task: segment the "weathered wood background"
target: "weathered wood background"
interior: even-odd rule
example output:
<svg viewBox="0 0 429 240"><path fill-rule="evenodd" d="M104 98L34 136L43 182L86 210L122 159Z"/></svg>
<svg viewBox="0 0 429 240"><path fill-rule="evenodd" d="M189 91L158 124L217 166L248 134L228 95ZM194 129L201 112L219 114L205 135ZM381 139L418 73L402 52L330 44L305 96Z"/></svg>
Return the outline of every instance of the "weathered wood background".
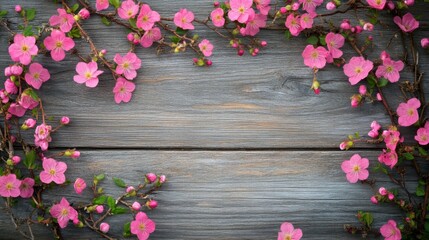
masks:
<svg viewBox="0 0 429 240"><path fill-rule="evenodd" d="M303 63L301 53L306 44L304 37L287 41L281 32L263 31L259 36L269 44L258 57L238 57L228 43L199 26L195 31L215 44L212 68L199 68L192 66L192 53L155 55L155 50L138 48L137 53L143 64L135 81L137 87L131 103L118 105L114 104L112 90L114 83L108 74L103 76L98 87L93 90L77 84L72 80L77 59L70 56L60 63L54 63L47 57L38 57L38 61L45 63L51 74L51 78L40 90L48 115L58 116L69 115L73 123L53 136L53 151L75 146L82 151L82 158L69 164L68 176L71 180L79 176L89 181L95 174L106 173L108 177L122 177L129 183L137 183L146 171L167 174L169 181L156 196L160 204L159 208L147 214L157 222L157 229L150 239L275 239L281 222L289 221L304 231L304 239L360 239L344 233L343 224L356 222L354 215L360 209L373 211L380 224L392 218L400 219L399 214L383 207L375 207L368 201L373 192L365 186L348 184L340 168L340 163L355 152L339 152L338 143L354 130L366 134L373 119L388 124L380 104L367 104L355 109L350 108L349 97L357 91L357 86L351 87L340 69L330 66L318 73L323 92L317 97L310 89L312 73ZM82 24L100 48L106 48L110 59L115 52L126 53L129 46L125 38L126 31L115 26L105 27L96 16ZM171 17L181 7L194 11L197 17L203 19L212 9L212 0L158 0L147 2L162 15ZM376 26L372 59L393 39L389 49L393 58L399 58L402 47L390 19L385 17L386 28ZM46 22L59 6L49 1L0 0L0 8L13 12L14 4L37 8L37 21ZM7 52L8 34L0 28L0 70L11 62ZM0 239L19 239L3 212L0 216ZM73 226L63 233L69 239L93 239L97 236L89 232L72 231ZM429 36L427 10L420 6L423 17L416 39ZM362 155L375 162L379 150L376 146L360 145ZM419 47L421 68L425 71L429 63L428 55ZM36 228L37 239L50 239L48 229ZM120 236L122 226L111 222L112 230ZM73 200L77 197L70 190L59 193ZM354 53L346 45L345 58L351 57ZM106 185L106 191L113 193L118 190L111 185ZM88 52L85 43L78 46L81 51ZM52 192L52 201L59 201L59 196ZM14 28L19 18L11 18ZM410 79L409 73L404 73L403 79ZM390 95L396 94L392 87Z"/></svg>

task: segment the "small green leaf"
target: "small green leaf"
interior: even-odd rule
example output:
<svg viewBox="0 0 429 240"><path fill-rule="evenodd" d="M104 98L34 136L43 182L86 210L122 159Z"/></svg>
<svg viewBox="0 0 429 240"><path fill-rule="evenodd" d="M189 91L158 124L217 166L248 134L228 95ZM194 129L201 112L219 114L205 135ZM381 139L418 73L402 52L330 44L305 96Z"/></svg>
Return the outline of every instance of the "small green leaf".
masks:
<svg viewBox="0 0 429 240"><path fill-rule="evenodd" d="M108 205L111 210L112 208L112 210L116 208L116 202L114 198L110 196L108 196L107 199L107 205Z"/></svg>
<svg viewBox="0 0 429 240"><path fill-rule="evenodd" d="M99 196L93 199L93 204L101 205L105 203L107 199L107 196L103 195L102 195L100 196Z"/></svg>
<svg viewBox="0 0 429 240"><path fill-rule="evenodd" d="M176 28L176 33L179 35L183 36L184 35L189 31L187 30L185 30L179 27Z"/></svg>
<svg viewBox="0 0 429 240"><path fill-rule="evenodd" d="M319 37L320 44L324 46L327 45L325 37L326 39L326 36L324 35Z"/></svg>
<svg viewBox="0 0 429 240"><path fill-rule="evenodd" d="M287 40L291 39L292 36L290 31L288 30L285 31L285 36L286 40Z"/></svg>
<svg viewBox="0 0 429 240"><path fill-rule="evenodd" d="M388 84L388 80L384 78L380 78L377 83L379 87L383 87L387 85Z"/></svg>
<svg viewBox="0 0 429 240"><path fill-rule="evenodd" d="M75 4L71 7L72 12L76 12L78 10L79 6L79 4L77 3Z"/></svg>
<svg viewBox="0 0 429 240"><path fill-rule="evenodd" d="M123 231L123 236L126 237L130 237L131 235L130 228L130 224L132 223L128 222L124 224Z"/></svg>
<svg viewBox="0 0 429 240"><path fill-rule="evenodd" d="M180 38L176 36L171 36L170 38L172 42L177 44L180 40Z"/></svg>
<svg viewBox="0 0 429 240"><path fill-rule="evenodd" d="M104 174L100 174L98 175L97 175L93 178L95 179L99 181L100 181L104 180L105 176Z"/></svg>
<svg viewBox="0 0 429 240"><path fill-rule="evenodd" d="M120 0L109 0L109 3L115 7L116 9L120 7Z"/></svg>
<svg viewBox="0 0 429 240"><path fill-rule="evenodd" d="M110 211L112 212L110 213L115 214L123 214L128 212L128 208L120 207L116 207Z"/></svg>
<svg viewBox="0 0 429 240"><path fill-rule="evenodd" d="M414 158L414 156L410 153L406 152L408 153L403 153L402 155L404 156L406 160L413 160Z"/></svg>
<svg viewBox="0 0 429 240"><path fill-rule="evenodd" d="M30 25L26 27L23 29L23 35L26 36L30 36L34 35L33 28L34 27Z"/></svg>
<svg viewBox="0 0 429 240"><path fill-rule="evenodd" d="M429 221L426 221L424 225L424 227L425 231L429 232Z"/></svg>
<svg viewBox="0 0 429 240"><path fill-rule="evenodd" d="M117 185L119 187L126 188L127 186L126 184L122 179L113 177L113 180L116 186Z"/></svg>
<svg viewBox="0 0 429 240"><path fill-rule="evenodd" d="M427 156L428 154L426 150L421 147L418 147L418 149L419 153L423 156Z"/></svg>
<svg viewBox="0 0 429 240"><path fill-rule="evenodd" d="M36 15L36 9L34 8L29 8L31 9L26 9L26 19L29 21L35 20L34 19Z"/></svg>
<svg viewBox="0 0 429 240"><path fill-rule="evenodd" d="M34 149L30 151L25 154L24 164L27 168L28 169L33 169L35 168L36 152Z"/></svg>
<svg viewBox="0 0 429 240"><path fill-rule="evenodd" d="M374 88L376 85L376 77L375 79L374 75L370 74L372 75L369 75L366 79L370 88Z"/></svg>
<svg viewBox="0 0 429 240"><path fill-rule="evenodd" d="M319 40L316 36L313 35L308 38L307 39L307 43L314 45L318 45L317 44Z"/></svg>
<svg viewBox="0 0 429 240"><path fill-rule="evenodd" d="M5 16L9 13L8 12L7 10L0 10L0 18Z"/></svg>
<svg viewBox="0 0 429 240"><path fill-rule="evenodd" d="M0 175L3 175L4 171L4 170L1 166L0 168Z"/></svg>
<svg viewBox="0 0 429 240"><path fill-rule="evenodd" d="M135 18L131 18L130 17L129 22L131 26L131 27L136 28L137 28L136 23L136 19Z"/></svg>
<svg viewBox="0 0 429 240"><path fill-rule="evenodd" d="M368 212L363 213L363 217L362 215L365 224L369 227L372 225L374 219L373 218L372 214Z"/></svg>
<svg viewBox="0 0 429 240"><path fill-rule="evenodd" d="M111 23L106 17L102 17L101 20L104 25L109 26L111 25Z"/></svg>
<svg viewBox="0 0 429 240"><path fill-rule="evenodd" d="M416 196L421 197L425 195L425 191L423 186L421 185L419 185L416 189Z"/></svg>

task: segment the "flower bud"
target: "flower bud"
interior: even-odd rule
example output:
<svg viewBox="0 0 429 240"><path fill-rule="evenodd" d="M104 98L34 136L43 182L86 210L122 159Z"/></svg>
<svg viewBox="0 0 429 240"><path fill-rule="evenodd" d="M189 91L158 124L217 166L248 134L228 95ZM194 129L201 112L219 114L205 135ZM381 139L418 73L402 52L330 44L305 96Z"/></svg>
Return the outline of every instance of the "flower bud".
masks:
<svg viewBox="0 0 429 240"><path fill-rule="evenodd" d="M152 173L147 173L145 177L148 182L151 183L155 182L157 179L157 178L156 174Z"/></svg>
<svg viewBox="0 0 429 240"><path fill-rule="evenodd" d="M388 193L388 198L389 200L393 200L394 198L394 197L393 193L388 192L390 193Z"/></svg>
<svg viewBox="0 0 429 240"><path fill-rule="evenodd" d="M363 29L367 31L373 31L374 27L373 24L372 24L368 22L364 24Z"/></svg>
<svg viewBox="0 0 429 240"><path fill-rule="evenodd" d="M161 183L162 184L166 182L166 180L167 180L165 175L160 175L159 178L159 183Z"/></svg>
<svg viewBox="0 0 429 240"><path fill-rule="evenodd" d="M11 74L15 76L18 76L22 74L23 70L23 68L22 67L17 65L14 65L10 67Z"/></svg>
<svg viewBox="0 0 429 240"><path fill-rule="evenodd" d="M407 6L411 6L415 4L413 3L416 1L412 0L404 0L404 2Z"/></svg>
<svg viewBox="0 0 429 240"><path fill-rule="evenodd" d="M374 130L372 130L368 132L368 136L374 139L378 137L379 136L379 132L373 129Z"/></svg>
<svg viewBox="0 0 429 240"><path fill-rule="evenodd" d="M102 205L97 205L95 209L95 211L99 214L103 213L104 209L104 206Z"/></svg>
<svg viewBox="0 0 429 240"><path fill-rule="evenodd" d="M76 159L80 157L80 151L75 151L77 150L73 151L70 157L74 159Z"/></svg>
<svg viewBox="0 0 429 240"><path fill-rule="evenodd" d="M12 159L14 165L17 165L21 160L22 159L18 156L13 156Z"/></svg>
<svg viewBox="0 0 429 240"><path fill-rule="evenodd" d="M101 53L103 57L107 52L107 50L106 49L103 49L100 51L100 55Z"/></svg>
<svg viewBox="0 0 429 240"><path fill-rule="evenodd" d="M390 58L390 56L386 51L382 51L380 55L380 59L383 60Z"/></svg>
<svg viewBox="0 0 429 240"><path fill-rule="evenodd" d="M367 93L367 89L365 85L360 85L359 88L359 92L361 95L365 95Z"/></svg>
<svg viewBox="0 0 429 240"><path fill-rule="evenodd" d="M422 39L421 40L421 44L422 48L428 48L429 46L429 38L424 38Z"/></svg>
<svg viewBox="0 0 429 240"><path fill-rule="evenodd" d="M353 108L358 107L362 99L362 96L357 94L356 94L352 96L351 99L351 105Z"/></svg>
<svg viewBox="0 0 429 240"><path fill-rule="evenodd" d="M373 204L377 204L378 202L377 198L375 197L377 196L372 196L370 199Z"/></svg>
<svg viewBox="0 0 429 240"><path fill-rule="evenodd" d="M90 17L90 13L86 8L82 8L78 13L78 14L81 18L82 19L86 20L87 19Z"/></svg>
<svg viewBox="0 0 429 240"><path fill-rule="evenodd" d="M208 66L210 66L214 63L210 60L206 60L206 65Z"/></svg>
<svg viewBox="0 0 429 240"><path fill-rule="evenodd" d="M14 82L10 80L14 76L11 76L11 78L8 78L4 83L5 88L6 92L11 93L9 94L14 94L18 93L18 89Z"/></svg>
<svg viewBox="0 0 429 240"><path fill-rule="evenodd" d="M134 187L133 186L129 186L128 188L127 186L126 192L127 192L129 196L135 196L136 195L136 191Z"/></svg>
<svg viewBox="0 0 429 240"><path fill-rule="evenodd" d="M74 15L73 17L75 21L79 21L81 19L80 15Z"/></svg>
<svg viewBox="0 0 429 240"><path fill-rule="evenodd" d="M244 52L244 50L243 49L239 49L237 53L239 57L240 56L243 56Z"/></svg>
<svg viewBox="0 0 429 240"><path fill-rule="evenodd" d="M80 221L79 220L77 217L73 219L73 223L74 225L78 225Z"/></svg>
<svg viewBox="0 0 429 240"><path fill-rule="evenodd" d="M100 224L100 231L104 233L107 233L109 231L110 227L111 226L107 223L103 222Z"/></svg>
<svg viewBox="0 0 429 240"><path fill-rule="evenodd" d="M376 94L376 98L378 101L382 101L382 97L380 93L378 93Z"/></svg>
<svg viewBox="0 0 429 240"><path fill-rule="evenodd" d="M280 12L281 14L285 14L286 12L292 8L290 5L285 6L287 7L282 7L280 8Z"/></svg>
<svg viewBox="0 0 429 240"><path fill-rule="evenodd" d="M261 47L263 47L267 46L267 42L265 41L261 41L261 44L260 42Z"/></svg>
<svg viewBox="0 0 429 240"><path fill-rule="evenodd" d="M21 129L24 130L26 130L32 128L36 125L36 120L35 120L31 118L27 119L21 126Z"/></svg>
<svg viewBox="0 0 429 240"><path fill-rule="evenodd" d="M13 166L14 164L12 159L7 159L6 164L9 166Z"/></svg>
<svg viewBox="0 0 429 240"><path fill-rule="evenodd" d="M296 2L295 1L292 5L292 9L293 11L297 11L299 9L300 5L300 3Z"/></svg>
<svg viewBox="0 0 429 240"><path fill-rule="evenodd" d="M12 75L11 71L11 67L6 67L4 70L4 74L7 78L8 77Z"/></svg>
<svg viewBox="0 0 429 240"><path fill-rule="evenodd" d="M383 196L387 195L388 193L388 192L384 187L380 187L379 189L379 193Z"/></svg>
<svg viewBox="0 0 429 240"><path fill-rule="evenodd" d="M363 28L362 27L358 25L359 26L355 26L356 32L358 34L362 32L363 30Z"/></svg>
<svg viewBox="0 0 429 240"><path fill-rule="evenodd" d="M132 205L133 210L138 211L141 209L141 204L138 202L134 202Z"/></svg>
<svg viewBox="0 0 429 240"><path fill-rule="evenodd" d="M133 42L134 38L134 33L129 33L127 36L127 40L131 42Z"/></svg>
<svg viewBox="0 0 429 240"><path fill-rule="evenodd" d="M350 23L348 19L344 19L341 24L340 27L341 29L345 30L349 30L351 27Z"/></svg>
<svg viewBox="0 0 429 240"><path fill-rule="evenodd" d="M21 5L16 5L15 8L15 12L19 13L23 10L22 9Z"/></svg>
<svg viewBox="0 0 429 240"><path fill-rule="evenodd" d="M332 10L336 9L336 5L332 2L328 2L326 5L326 9L328 10Z"/></svg>
<svg viewBox="0 0 429 240"><path fill-rule="evenodd" d="M387 4L386 3L388 9L390 10L394 10L395 9L395 5L393 1L388 1Z"/></svg>
<svg viewBox="0 0 429 240"><path fill-rule="evenodd" d="M196 64L196 65L201 67L204 66L205 66L205 61L202 59L198 59L197 63Z"/></svg>
<svg viewBox="0 0 429 240"><path fill-rule="evenodd" d="M63 116L60 121L61 124L63 125L67 125L71 122L70 121L69 117L65 116Z"/></svg>
<svg viewBox="0 0 429 240"><path fill-rule="evenodd" d="M217 1L215 1L214 4L213 4L215 8L219 7L220 5L221 4Z"/></svg>
<svg viewBox="0 0 429 240"><path fill-rule="evenodd" d="M157 208L158 204L159 203L155 200L148 200L150 201L146 202L146 206L150 209L154 209Z"/></svg>

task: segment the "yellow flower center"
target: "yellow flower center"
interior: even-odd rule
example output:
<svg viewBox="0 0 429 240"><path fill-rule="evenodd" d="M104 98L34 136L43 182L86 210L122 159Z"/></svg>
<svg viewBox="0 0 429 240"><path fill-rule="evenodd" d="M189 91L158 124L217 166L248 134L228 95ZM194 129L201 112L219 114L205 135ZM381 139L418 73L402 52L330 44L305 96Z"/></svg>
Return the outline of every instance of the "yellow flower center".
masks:
<svg viewBox="0 0 429 240"><path fill-rule="evenodd" d="M312 58L314 59L318 58L319 54L317 51L313 51L311 55Z"/></svg>
<svg viewBox="0 0 429 240"><path fill-rule="evenodd" d="M127 13L128 16L132 16L133 15L133 11L131 10L130 9Z"/></svg>
<svg viewBox="0 0 429 240"><path fill-rule="evenodd" d="M144 15L142 19L143 22L147 22L149 19L150 18L146 15Z"/></svg>
<svg viewBox="0 0 429 240"><path fill-rule="evenodd" d="M360 73L364 70L359 66L355 68L355 72L359 74Z"/></svg>
<svg viewBox="0 0 429 240"><path fill-rule="evenodd" d="M50 169L49 174L51 175L55 175L56 173L55 169Z"/></svg>
<svg viewBox="0 0 429 240"><path fill-rule="evenodd" d="M63 216L67 216L69 212L66 208L63 208L61 211L61 215Z"/></svg>
<svg viewBox="0 0 429 240"><path fill-rule="evenodd" d="M181 20L182 23L187 23L187 21L185 17L184 16Z"/></svg>
<svg viewBox="0 0 429 240"><path fill-rule="evenodd" d="M21 49L22 49L22 51L26 52L27 50L28 52L29 48L27 45L23 45Z"/></svg>
<svg viewBox="0 0 429 240"><path fill-rule="evenodd" d="M355 172L359 172L360 171L360 167L357 165L356 164L353 168L354 173Z"/></svg>
<svg viewBox="0 0 429 240"><path fill-rule="evenodd" d="M123 63L123 68L128 69L130 65L131 64L127 61Z"/></svg>
<svg viewBox="0 0 429 240"><path fill-rule="evenodd" d="M125 87L121 87L119 91L122 93L125 93L126 91Z"/></svg>
<svg viewBox="0 0 429 240"><path fill-rule="evenodd" d="M284 238L284 240L291 240L292 239L291 235L286 235Z"/></svg>
<svg viewBox="0 0 429 240"><path fill-rule="evenodd" d="M92 75L90 72L86 72L85 75L86 78L89 79L93 76Z"/></svg>
<svg viewBox="0 0 429 240"><path fill-rule="evenodd" d="M145 229L146 228L144 223L140 223L139 228L141 231L144 231Z"/></svg>
<svg viewBox="0 0 429 240"><path fill-rule="evenodd" d="M381 4L381 0L376 0L376 4L379 5Z"/></svg>
<svg viewBox="0 0 429 240"><path fill-rule="evenodd" d="M393 71L393 67L392 66L388 66L386 69L387 74L388 73L391 73Z"/></svg>
<svg viewBox="0 0 429 240"><path fill-rule="evenodd" d="M242 14L245 12L245 8L242 6L237 10Z"/></svg>
<svg viewBox="0 0 429 240"><path fill-rule="evenodd" d="M13 189L13 184L9 182L9 183L6 184L6 189L9 190Z"/></svg>
<svg viewBox="0 0 429 240"><path fill-rule="evenodd" d="M61 48L63 44L61 41L57 41L56 43L56 47L59 48Z"/></svg>
<svg viewBox="0 0 429 240"><path fill-rule="evenodd" d="M34 73L33 76L34 79L39 79L40 75L40 73Z"/></svg>
<svg viewBox="0 0 429 240"><path fill-rule="evenodd" d="M413 109L409 109L407 112L409 116L412 116L414 114L414 110Z"/></svg>

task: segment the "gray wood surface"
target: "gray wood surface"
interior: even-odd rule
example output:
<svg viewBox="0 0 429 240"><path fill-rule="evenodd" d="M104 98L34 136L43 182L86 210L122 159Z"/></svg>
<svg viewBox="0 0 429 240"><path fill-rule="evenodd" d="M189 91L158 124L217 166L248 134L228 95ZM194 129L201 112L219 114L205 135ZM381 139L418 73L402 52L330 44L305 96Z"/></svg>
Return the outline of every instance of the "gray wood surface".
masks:
<svg viewBox="0 0 429 240"><path fill-rule="evenodd" d="M350 86L341 69L330 66L318 73L323 92L317 97L310 89L313 74L303 63L301 52L306 44L304 37L287 41L281 32L263 31L259 37L269 44L258 57L238 57L228 43L197 25L196 33L214 43L213 67L200 69L192 65L192 53L155 55L155 50L138 48L137 53L142 59L142 67L135 81L137 88L130 104L115 105L112 92L114 84L109 74L105 74L97 88L91 89L78 85L72 79L77 58L69 56L62 63L54 63L47 57L37 57L51 71L51 79L40 90L48 115L56 116L69 115L73 123L53 136L53 148L80 147L82 158L69 164L68 178L84 177L88 182L95 174L105 172L110 177L120 177L131 183L142 177L145 172L165 173L170 181L156 196L161 206L148 214L157 222L157 229L150 239L275 239L281 222L289 221L304 231L304 239L360 239L346 234L342 229L344 223L357 223L354 216L357 210L372 210L379 224L392 218L400 219L400 215L391 209L372 205L369 200L372 193L367 186L347 184L339 164L353 152L338 152L338 145L345 136L356 131L366 134L373 119L388 124L380 104L368 104L356 109L350 108L349 97L358 91L358 86ZM99 47L107 49L109 59L117 52L124 53L130 48L125 38L127 32L115 26L105 27L96 16L83 24ZM186 7L202 19L212 10L211 0L158 0L147 2L163 16L172 17L179 7ZM15 4L37 8L37 21L45 23L59 5L52 4L52 0L0 0L0 8L12 11ZM385 18L388 27L382 29L378 26L374 35L374 49L368 53L374 59L396 32L391 32L392 21ZM0 239L19 239L3 212L0 216ZM6 48L8 39L4 30L0 30L0 70L10 63ZM67 229L64 234L67 239L95 239L95 234ZM423 17L416 39L429 35L428 18ZM394 39L389 49L393 57L398 58L401 47L398 39ZM422 71L428 69L429 57L419 48ZM45 228L36 228L37 239L50 239L50 233ZM361 153L374 163L379 150L375 149ZM113 224L124 220L119 217L112 223L112 231L120 235L120 226ZM78 51L89 52L85 42L77 45ZM60 194L76 200L76 196L66 189ZM106 183L106 191L113 193L118 190L110 183ZM344 49L347 60L354 53L347 45ZM52 192L49 199L58 201L58 194ZM398 94L395 88L389 88L389 95ZM404 72L403 79L411 79L410 72ZM12 18L12 26L16 28L18 18ZM368 145L359 145L366 148L375 148ZM389 184L382 179L380 185Z"/></svg>

